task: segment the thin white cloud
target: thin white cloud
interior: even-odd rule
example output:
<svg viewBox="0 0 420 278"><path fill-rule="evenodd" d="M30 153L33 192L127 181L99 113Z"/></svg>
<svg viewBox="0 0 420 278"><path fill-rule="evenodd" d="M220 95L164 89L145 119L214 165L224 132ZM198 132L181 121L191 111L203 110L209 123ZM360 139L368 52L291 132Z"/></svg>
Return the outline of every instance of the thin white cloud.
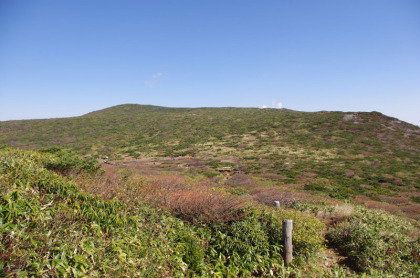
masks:
<svg viewBox="0 0 420 278"><path fill-rule="evenodd" d="M281 102L277 102L277 100L273 100L270 107L266 105L263 105L258 108L263 109L270 108L277 109L283 109L284 107L283 108L283 103Z"/></svg>
<svg viewBox="0 0 420 278"><path fill-rule="evenodd" d="M276 109L276 108L278 109L282 109L283 107L283 106L282 102L279 102L275 99L273 99L271 104L271 108Z"/></svg>
<svg viewBox="0 0 420 278"><path fill-rule="evenodd" d="M153 74L151 78L147 80L144 81L145 84L151 89L158 83L160 78L165 75L167 74L163 72L159 72L154 74Z"/></svg>

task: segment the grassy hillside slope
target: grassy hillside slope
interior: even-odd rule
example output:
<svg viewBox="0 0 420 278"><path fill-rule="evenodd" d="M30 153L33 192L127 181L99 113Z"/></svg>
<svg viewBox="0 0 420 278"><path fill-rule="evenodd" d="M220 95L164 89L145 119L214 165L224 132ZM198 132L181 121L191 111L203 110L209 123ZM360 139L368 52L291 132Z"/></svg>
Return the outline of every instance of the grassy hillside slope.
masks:
<svg viewBox="0 0 420 278"><path fill-rule="evenodd" d="M131 199L113 198L108 200L81 191L71 177L62 177L48 168L72 169L78 172L88 168L85 162L68 153L64 157L54 154L7 149L0 149L0 277L186 277L241 277L276 275L292 272L310 256L316 254L321 249L323 224L314 218L291 210L276 211L250 206L236 210L236 219L227 223L215 222L194 226L170 215L164 211L146 206L139 200L140 194ZM303 224L295 227L295 263L289 271L282 263L280 234L282 218L289 218ZM127 194L133 187L123 187L117 196ZM67 163L69 156L73 158L71 164Z"/></svg>
<svg viewBox="0 0 420 278"><path fill-rule="evenodd" d="M121 105L90 113L80 117L55 119L0 122L0 143L11 144L21 147L30 148L38 146L64 145L87 152L98 151L113 154L127 152L149 152L154 150L161 154L182 149L197 143L218 142L242 143L240 148L252 147L259 148L261 144L272 144L276 146L283 146L320 149L345 149L371 151L376 153L383 151L390 155L397 155L402 151L410 151L420 143L420 128L374 112L368 113L321 112L307 113L281 109L223 108L171 108L137 105ZM243 136L257 137L247 139Z"/></svg>
<svg viewBox="0 0 420 278"><path fill-rule="evenodd" d="M354 277L358 276L337 265L332 268L325 268L320 253L323 249L324 225L312 215L293 209L282 208L277 210L248 201L234 192L230 193L217 187L210 187L193 180L182 180L177 184L172 180L145 180L136 176L121 175L117 180L110 180L98 172L92 161L82 160L72 153L56 149L40 152L25 151L0 147L0 277ZM415 241L409 235L415 231L412 225L404 220L382 212L357 208L354 213L329 231L330 240L341 245L364 277L418 277L420 269L419 260L419 240ZM281 253L281 219L293 219L293 244L294 262L286 268L283 264ZM88 193L97 189L101 190L101 196ZM69 176L61 176L53 171L64 173L75 173ZM240 202L243 206L231 206Z"/></svg>
<svg viewBox="0 0 420 278"><path fill-rule="evenodd" d="M95 157L106 155L112 160L151 158L190 158L195 160L187 165L190 172L194 170L192 164L202 165L194 171L211 177L218 175L217 168L228 166L238 169L246 178L259 179L265 187L273 187L288 191L312 193L329 198L350 199L418 219L420 212L420 128L376 112L366 113L324 112L309 113L280 109L224 108L170 108L129 104L117 106L72 118L0 122L0 143L27 149L35 149L54 146L64 146ZM240 179L230 181L234 185L242 185ZM171 162L165 160L167 166L169 171ZM173 168L177 166L174 160Z"/></svg>

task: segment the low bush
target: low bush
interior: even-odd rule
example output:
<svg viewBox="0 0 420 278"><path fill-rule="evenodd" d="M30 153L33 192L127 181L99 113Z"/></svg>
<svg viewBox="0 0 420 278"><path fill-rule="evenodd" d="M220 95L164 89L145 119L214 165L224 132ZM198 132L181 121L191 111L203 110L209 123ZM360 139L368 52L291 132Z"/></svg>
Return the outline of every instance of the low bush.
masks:
<svg viewBox="0 0 420 278"><path fill-rule="evenodd" d="M100 198L81 192L75 184L43 167L43 162L50 157L39 153L6 149L0 153L0 229L0 277L166 277L183 277L185 273L197 269L203 255L198 246L202 241L190 226L175 218L159 211L142 206L132 207L115 200L105 201Z"/></svg>
<svg viewBox="0 0 420 278"><path fill-rule="evenodd" d="M420 203L420 196L416 196L418 197L412 197L412 200L416 203Z"/></svg>
<svg viewBox="0 0 420 278"><path fill-rule="evenodd" d="M244 196L249 194L249 191L247 189L241 188L231 188L227 189L227 192L231 194L240 196Z"/></svg>
<svg viewBox="0 0 420 278"><path fill-rule="evenodd" d="M83 159L76 155L74 152L56 147L52 147L48 148L40 149L40 153L51 154L48 156L43 156L42 160L43 164L47 169L55 171L61 174L68 174L72 172L78 173L82 171L93 173L99 169L99 166L96 165L97 163L96 159L92 157L88 157Z"/></svg>
<svg viewBox="0 0 420 278"><path fill-rule="evenodd" d="M223 262L224 266L233 269L237 269L236 276L263 276L272 273L279 276L284 272L282 254L282 220L287 219L293 220L293 241L294 265L296 266L301 264L316 253L323 245L323 232L324 225L315 218L310 216L305 216L295 211L287 209L282 209L278 211L262 206L248 206L243 209L246 216L241 220L230 223L226 223L212 226L213 236L210 240L210 251L209 255L214 258L215 264L223 258ZM217 258L216 253L218 256L223 255L222 257Z"/></svg>
<svg viewBox="0 0 420 278"><path fill-rule="evenodd" d="M211 192L211 193L194 190L179 190L181 191L169 192L161 192L165 196L158 202L160 207L167 209L176 216L191 223L216 223L233 221L242 218L242 214L240 210L242 206L240 198L237 196L229 194L224 194L220 192Z"/></svg>
<svg viewBox="0 0 420 278"><path fill-rule="evenodd" d="M310 190L314 191L327 192L328 190L325 186L324 184L314 183L310 183L312 184L305 184L304 187L305 190Z"/></svg>
<svg viewBox="0 0 420 278"><path fill-rule="evenodd" d="M420 274L420 262L419 257L420 243L420 239L413 240L407 235L415 229L409 222L385 212L376 210L358 209L353 215L349 216L348 220L340 223L329 232L329 238L333 243L347 253L349 257L361 271L372 274L382 273L385 275L393 275L403 277L418 277Z"/></svg>

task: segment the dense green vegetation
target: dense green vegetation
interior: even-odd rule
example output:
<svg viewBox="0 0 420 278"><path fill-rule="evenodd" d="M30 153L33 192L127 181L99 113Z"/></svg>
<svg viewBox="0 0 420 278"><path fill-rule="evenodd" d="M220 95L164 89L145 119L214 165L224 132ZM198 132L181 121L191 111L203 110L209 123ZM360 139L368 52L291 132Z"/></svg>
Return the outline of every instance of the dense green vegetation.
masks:
<svg viewBox="0 0 420 278"><path fill-rule="evenodd" d="M280 235L281 219L288 217L305 224L295 227L296 236L295 243L296 267L318 251L322 244L322 224L316 219L288 210L276 212L267 208L247 207L241 211L243 216L230 223L213 223L209 225L193 225L176 218L163 211L150 208L134 201L125 203L115 199L105 201L99 197L84 193L69 179L56 174L46 168L50 161L55 161L60 158L56 154L2 149L0 155L0 192L2 197L0 202L0 238L1 242L0 255L0 270L3 276L45 276L64 275L78 277L106 276L119 277L124 276L151 277L195 275L200 276L242 276L275 274L280 275L288 270L282 265Z"/></svg>
<svg viewBox="0 0 420 278"><path fill-rule="evenodd" d="M0 152L0 267L0 275L8 277L54 276L91 277L103 276L114 277L128 276L132 277L193 276L205 277L294 276L316 276L353 277L339 266L329 270L318 269L312 260L322 250L324 225L313 217L301 213L302 207L295 207L299 210L283 209L276 211L267 207L249 204L237 210L235 220L226 222L214 221L184 221L165 211L144 205L138 195L131 195L128 190L133 191L133 184L123 177L127 184L115 194L121 198L108 200L82 192L72 180L71 176L63 177L48 169L51 164L56 171L60 157L66 156L59 170L68 164L69 157L74 162L71 167L80 174L81 164L90 171L96 165L79 159L70 152L62 151L35 152L4 148ZM359 209L346 220L333 227L328 234L329 238L344 250L362 271L376 277L399 275L406 277L416 277L420 273L419 254L420 241L413 240L407 235L415 230L408 222L383 212ZM281 249L281 219L294 219L294 263L287 268L282 264ZM309 261L315 268L310 270L303 268Z"/></svg>
<svg viewBox="0 0 420 278"><path fill-rule="evenodd" d="M420 238L416 241L410 240L408 234L414 230L414 227L408 223L394 216L380 211L361 209L355 213L346 221L341 223L334 228L329 235L332 241L349 254L351 259L360 270L368 273L380 275L390 274L403 277L416 277L420 272L420 258L419 254L420 246Z"/></svg>
<svg viewBox="0 0 420 278"><path fill-rule="evenodd" d="M386 151L390 154L407 149L405 145L414 145L419 142L420 131L418 127L404 123L375 112L369 113L361 113L325 112L309 113L280 109L224 108L170 108L136 105L121 105L88 114L84 116L71 118L4 122L0 123L1 136L0 143L26 147L49 147L53 145L63 145L86 152L99 152L103 154L144 153L174 154L200 143L219 142L221 147L239 147L239 149L260 149L269 144L280 147L299 147L313 151L325 149L343 148L344 153L349 147L353 153L358 150ZM247 140L242 135L254 136Z"/></svg>

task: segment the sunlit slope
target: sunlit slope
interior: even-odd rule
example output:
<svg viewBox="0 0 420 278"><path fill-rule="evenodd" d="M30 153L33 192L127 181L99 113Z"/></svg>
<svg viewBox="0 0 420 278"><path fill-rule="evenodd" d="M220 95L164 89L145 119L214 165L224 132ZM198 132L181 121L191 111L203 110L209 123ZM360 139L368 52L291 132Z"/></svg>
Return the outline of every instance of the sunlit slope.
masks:
<svg viewBox="0 0 420 278"><path fill-rule="evenodd" d="M280 175L284 178L275 182L284 184L298 184L303 189L338 198L347 198L361 194L375 200L402 204L414 216L418 207L412 207L413 202L418 204L420 197L420 128L376 112L364 113L340 112L322 112L310 113L281 109L227 108L170 108L129 104L117 106L72 118L0 122L0 143L27 149L34 149L53 146L65 146L85 154L106 155L115 160L127 157L135 158L145 156L192 157L206 161L210 167L232 166L250 175L269 174Z"/></svg>
<svg viewBox="0 0 420 278"><path fill-rule="evenodd" d="M381 153L385 152L389 155L420 150L420 129L416 126L408 124L375 112L369 113L320 112L307 113L281 109L225 108L167 108L154 106L132 105L121 105L90 113L80 117L53 119L0 122L0 144L7 144L29 149L54 145L64 146L87 152L94 150L111 154L130 149L141 152L155 150L160 153L174 149L178 149L198 143L231 141L241 143L244 135L255 136L252 146L256 148L266 144L323 149L338 149ZM251 147L244 141L239 148Z"/></svg>

